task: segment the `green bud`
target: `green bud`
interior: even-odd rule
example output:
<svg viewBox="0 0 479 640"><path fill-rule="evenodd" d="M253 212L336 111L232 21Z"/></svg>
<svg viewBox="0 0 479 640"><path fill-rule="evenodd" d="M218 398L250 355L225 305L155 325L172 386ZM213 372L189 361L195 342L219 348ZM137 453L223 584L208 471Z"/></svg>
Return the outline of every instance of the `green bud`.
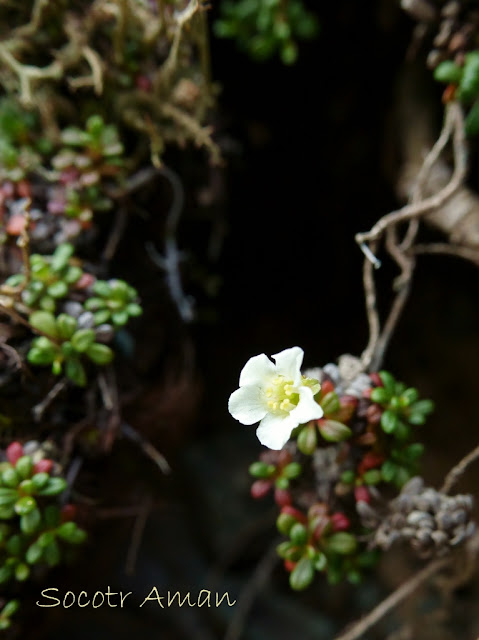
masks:
<svg viewBox="0 0 479 640"><path fill-rule="evenodd" d="M294 590L302 590L308 587L311 583L314 577L314 569L313 562L305 555L298 563L291 573L289 579L290 586Z"/></svg>

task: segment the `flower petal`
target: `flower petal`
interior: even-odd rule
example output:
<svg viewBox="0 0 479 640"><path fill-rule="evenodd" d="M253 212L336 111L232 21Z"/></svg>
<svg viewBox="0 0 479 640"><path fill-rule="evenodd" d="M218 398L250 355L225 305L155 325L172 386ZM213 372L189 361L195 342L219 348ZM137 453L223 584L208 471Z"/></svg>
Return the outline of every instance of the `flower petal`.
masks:
<svg viewBox="0 0 479 640"><path fill-rule="evenodd" d="M298 424L290 415L280 416L282 415L267 414L261 421L256 432L258 438L261 443L267 447L274 450L281 450L290 437L292 431Z"/></svg>
<svg viewBox="0 0 479 640"><path fill-rule="evenodd" d="M299 389L299 402L296 408L290 412L290 416L299 424L303 424L311 420L321 418L324 412L322 408L314 399L313 393L310 387L302 386Z"/></svg>
<svg viewBox="0 0 479 640"><path fill-rule="evenodd" d="M291 347L293 348L286 349L272 356L276 363L276 370L277 374L282 375L288 380L292 380L295 387L300 384L301 378L300 368L303 360L304 352L300 347Z"/></svg>
<svg viewBox="0 0 479 640"><path fill-rule="evenodd" d="M264 396L260 388L253 386L244 386L232 393L229 399L228 406L229 411L234 418L243 424L250 425L260 421L267 413L267 407L265 403Z"/></svg>
<svg viewBox="0 0 479 640"><path fill-rule="evenodd" d="M241 371L239 383L240 387L248 385L256 385L263 386L270 378L276 374L276 370L275 366L267 356L263 353L249 359Z"/></svg>

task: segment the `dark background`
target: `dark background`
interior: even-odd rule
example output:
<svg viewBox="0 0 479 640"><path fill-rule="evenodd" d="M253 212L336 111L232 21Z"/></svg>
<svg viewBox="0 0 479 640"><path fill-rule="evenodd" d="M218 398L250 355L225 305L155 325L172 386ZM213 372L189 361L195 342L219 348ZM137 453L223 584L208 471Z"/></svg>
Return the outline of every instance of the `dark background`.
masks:
<svg viewBox="0 0 479 640"><path fill-rule="evenodd" d="M128 412L132 424L148 424L156 445L166 451L174 472L167 480L127 442L119 442L111 459L99 461L96 469L104 486L103 505L123 504L149 496L155 505L146 526L134 576L125 575L125 563L133 534L134 518L99 518L81 565L49 577L47 584L65 590L133 591L127 609L50 609L46 616L32 605L39 593L31 592L32 637L59 639L131 638L135 632L152 638L205 640L223 637L228 620L238 609L161 608L154 603L138 607L154 585L162 595L169 589L196 594L201 587L228 593L238 600L275 537L273 501L252 502L247 468L261 450L253 429L237 424L227 412L227 397L236 388L240 370L250 356L298 345L304 349L306 367L336 360L343 353L361 354L368 336L362 287L362 255L354 241L355 232L368 230L379 217L397 206L393 181L399 167L392 121L396 80L410 42L413 24L392 2L319 2L320 37L301 47L299 61L290 69L275 61L262 64L251 62L229 42L212 40L213 76L221 87L216 133L227 149L228 164L222 175L225 196L220 213L228 227L219 262L212 268L222 281L217 298L199 302L199 321L193 326L167 329L160 319L148 335L164 341L164 353L183 385L177 395L163 388L169 370L164 366L148 370L150 388ZM479 302L477 296L478 275L474 267L453 258L420 258L411 297L383 364L436 403L437 411L422 435L427 446L424 474L429 482L438 484L451 465L477 443L476 404ZM289 592L286 573L278 566L259 594L244 627L244 639L330 638L349 621L371 607L413 568L412 559L384 562L377 579L369 579L360 587L330 587L319 577L305 595ZM449 627L461 638L478 632L472 606L451 619ZM379 278L382 309L387 306L394 269L386 264ZM185 222L179 238L184 245L199 243ZM471 472L461 487L473 491L476 485ZM160 433L156 433L156 407L162 406ZM172 165L182 177L195 173L191 169ZM119 463L127 480L115 485ZM464 591L463 602L474 601L474 590ZM369 637L385 638L384 629Z"/></svg>

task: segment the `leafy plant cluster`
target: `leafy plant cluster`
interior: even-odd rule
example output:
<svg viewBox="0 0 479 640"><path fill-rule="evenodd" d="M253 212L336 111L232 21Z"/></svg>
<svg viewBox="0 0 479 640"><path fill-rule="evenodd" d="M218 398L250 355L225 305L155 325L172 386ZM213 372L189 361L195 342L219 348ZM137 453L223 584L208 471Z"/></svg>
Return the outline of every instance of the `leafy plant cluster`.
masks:
<svg viewBox="0 0 479 640"><path fill-rule="evenodd" d="M139 316L142 312L137 291L123 280L115 279L108 281L99 280L82 269L74 255L74 245L65 243L58 246L51 256L36 254L30 255L28 269L9 277L3 285L3 292L11 297L13 309L26 316L32 332L39 334L32 341L26 357L35 366L50 366L54 375L65 374L74 384L83 387L87 384L87 368L89 363L98 366L108 365L113 359L114 351L104 342L111 342L117 329L124 326L130 318Z"/></svg>
<svg viewBox="0 0 479 640"><path fill-rule="evenodd" d="M448 85L445 94L446 99L457 98L469 111L465 123L465 131L468 136L473 136L479 134L479 50L475 50L465 54L463 65L451 60L446 60L440 63L436 68L434 72L434 77L437 81Z"/></svg>
<svg viewBox="0 0 479 640"><path fill-rule="evenodd" d="M109 194L123 185L125 178L124 150L116 125L106 124L100 115L92 115L86 121L84 129L74 126L66 126L60 132L58 140L39 135L41 128L37 113L26 110L9 98L5 98L0 101L0 178L2 182L0 189L0 222L2 218L8 234L16 236L25 228L25 210L20 210L17 203L19 198L29 198L32 202L33 210L31 230L34 239L36 226L50 214L58 219L56 223L66 229L68 236L75 237L83 230L91 227L94 214L110 210L114 203Z"/></svg>
<svg viewBox="0 0 479 640"><path fill-rule="evenodd" d="M220 16L214 26L215 33L218 37L234 39L240 48L247 52L255 60L266 60L278 54L284 64L292 64L296 61L298 54L297 40L305 40L313 38L318 32L318 23L314 14L307 10L301 0L223 0L220 6Z"/></svg>
<svg viewBox="0 0 479 640"><path fill-rule="evenodd" d="M419 399L417 390L398 381L387 370L369 375L369 385L363 389L361 397L345 394L328 376L322 382L320 391L315 397L323 409L323 417L296 428L289 443L283 450L262 452L259 460L251 465L250 472L255 479L251 488L252 497L260 498L272 491L280 512L277 522L278 530L288 538L277 549L290 575L290 584L293 589L304 589L311 583L316 572L324 572L332 584L345 578L354 583L360 580L362 570L373 565L378 556L376 550L369 550L365 542L368 532L361 523L356 507L359 502L372 503L379 495L400 489L417 472L423 446L415 440L417 426L424 424L434 405L430 400Z"/></svg>
<svg viewBox="0 0 479 640"><path fill-rule="evenodd" d="M54 462L47 458L35 459L35 455L26 455L20 442L12 442L5 451L5 461L0 463L0 584L4 584L12 580L23 582L27 580L36 567L52 567L57 565L68 556L70 547L82 544L86 539L86 533L73 521L74 510L71 505L61 508L57 497L66 489L67 484L63 477L56 475ZM0 615L8 619L12 613L8 610Z"/></svg>

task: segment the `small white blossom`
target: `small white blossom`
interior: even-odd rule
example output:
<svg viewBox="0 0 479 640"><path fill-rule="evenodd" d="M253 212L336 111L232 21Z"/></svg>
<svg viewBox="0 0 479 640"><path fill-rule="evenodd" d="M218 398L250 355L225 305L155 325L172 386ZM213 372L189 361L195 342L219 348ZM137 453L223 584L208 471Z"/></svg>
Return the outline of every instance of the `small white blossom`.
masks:
<svg viewBox="0 0 479 640"><path fill-rule="evenodd" d="M229 411L234 418L243 424L250 425L260 421L257 431L257 436L261 443L271 449L278 450L284 446L290 437L291 433L297 426L322 417L323 411L320 405L314 400L314 396L320 389L319 381L302 376L300 370L304 353L300 347L292 347L272 356L275 364L263 353L249 359L240 374L239 388L230 395L228 406Z"/></svg>

